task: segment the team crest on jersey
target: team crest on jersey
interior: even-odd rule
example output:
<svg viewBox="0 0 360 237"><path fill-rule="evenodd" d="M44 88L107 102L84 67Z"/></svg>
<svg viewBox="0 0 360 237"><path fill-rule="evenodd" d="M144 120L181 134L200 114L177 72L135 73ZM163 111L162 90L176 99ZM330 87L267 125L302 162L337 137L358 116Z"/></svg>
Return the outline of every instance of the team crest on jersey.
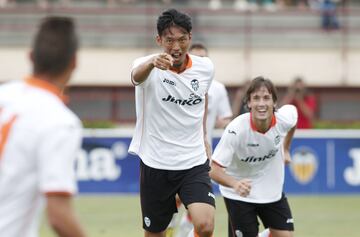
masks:
<svg viewBox="0 0 360 237"><path fill-rule="evenodd" d="M312 181L317 172L318 166L318 159L316 155L310 148L306 147L300 147L296 149L292 155L292 161L290 167L291 172L296 181L304 185Z"/></svg>
<svg viewBox="0 0 360 237"><path fill-rule="evenodd" d="M191 82L191 85L194 91L197 91L199 88L199 81L197 79L193 79Z"/></svg>

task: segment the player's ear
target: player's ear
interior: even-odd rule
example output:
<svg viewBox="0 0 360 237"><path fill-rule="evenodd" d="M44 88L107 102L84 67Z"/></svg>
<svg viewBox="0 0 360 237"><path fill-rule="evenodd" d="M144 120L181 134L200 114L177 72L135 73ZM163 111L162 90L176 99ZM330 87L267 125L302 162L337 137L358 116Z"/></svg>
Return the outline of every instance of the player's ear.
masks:
<svg viewBox="0 0 360 237"><path fill-rule="evenodd" d="M156 38L156 42L158 46L162 46L161 36L157 35Z"/></svg>
<svg viewBox="0 0 360 237"><path fill-rule="evenodd" d="M190 32L189 35L189 40L193 39L192 38L192 32Z"/></svg>
<svg viewBox="0 0 360 237"><path fill-rule="evenodd" d="M246 105L247 105L248 110L251 111L250 100L248 100Z"/></svg>

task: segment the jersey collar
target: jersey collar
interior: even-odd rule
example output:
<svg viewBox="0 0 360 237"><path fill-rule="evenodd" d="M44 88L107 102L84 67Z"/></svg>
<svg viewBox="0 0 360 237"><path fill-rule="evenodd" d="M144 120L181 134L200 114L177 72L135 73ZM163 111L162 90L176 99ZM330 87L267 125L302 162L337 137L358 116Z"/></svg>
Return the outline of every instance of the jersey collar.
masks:
<svg viewBox="0 0 360 237"><path fill-rule="evenodd" d="M273 115L271 121L271 123L269 129L265 132L263 132L259 131L252 119L252 114L250 111L250 125L252 130L260 133L265 134L268 130L276 125L276 118L274 114Z"/></svg>
<svg viewBox="0 0 360 237"><path fill-rule="evenodd" d="M63 101L64 102L68 101L66 100L68 99L64 96L62 91L54 85L44 80L39 79L33 76L28 76L25 80L26 84L30 85L31 86L45 90L53 94Z"/></svg>
<svg viewBox="0 0 360 237"><path fill-rule="evenodd" d="M185 69L183 71L179 72L175 70L171 70L170 68L171 71L176 73L179 74L188 69L192 67L192 60L190 56L188 55L190 54L186 54L186 58L187 62Z"/></svg>

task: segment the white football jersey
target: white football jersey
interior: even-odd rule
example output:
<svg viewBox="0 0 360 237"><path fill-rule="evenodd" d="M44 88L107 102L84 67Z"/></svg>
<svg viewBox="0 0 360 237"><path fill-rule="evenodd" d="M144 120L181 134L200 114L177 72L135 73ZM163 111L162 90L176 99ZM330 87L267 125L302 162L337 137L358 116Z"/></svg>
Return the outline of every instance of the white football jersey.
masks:
<svg viewBox="0 0 360 237"><path fill-rule="evenodd" d="M283 145L284 139L290 129L296 125L297 121L297 109L292 105L284 105L274 114L271 128L264 134L257 131L255 127L251 122L251 113L246 113L237 117L228 125L223 134L221 139L214 152L212 159L217 163L225 168L225 172L238 180L246 178L251 179L251 189L250 193L246 198L239 195L231 188L220 185L221 194L225 197L231 199L254 203L268 203L276 201L280 199L282 194L284 179L284 168Z"/></svg>
<svg viewBox="0 0 360 237"><path fill-rule="evenodd" d="M210 144L211 146L212 144L212 131L214 130L216 123L217 118L229 118L233 116L227 92L225 86L221 83L215 80L213 80L209 89L208 94L208 102L207 125L207 137Z"/></svg>
<svg viewBox="0 0 360 237"><path fill-rule="evenodd" d="M208 91L213 77L214 71L213 65L209 58L200 57L192 55L188 55L188 62L187 69L181 73L176 73L170 70L162 70L154 68L146 80L135 87L136 103L136 110L137 118L135 131L129 148L129 152L138 155L146 165L157 169L176 170L188 169L204 163L207 158L204 144L203 121L205 109L205 96ZM152 55L134 60L133 69L147 60L155 55Z"/></svg>
<svg viewBox="0 0 360 237"><path fill-rule="evenodd" d="M43 208L46 194L60 193L62 195L72 195L76 190L76 180L74 166L74 162L81 143L82 131L81 124L78 118L65 106L60 98L60 94L55 87L46 82L32 78L25 81L11 82L0 86L0 126L1 130L0 155L0 236L15 237L37 237L39 218Z"/></svg>

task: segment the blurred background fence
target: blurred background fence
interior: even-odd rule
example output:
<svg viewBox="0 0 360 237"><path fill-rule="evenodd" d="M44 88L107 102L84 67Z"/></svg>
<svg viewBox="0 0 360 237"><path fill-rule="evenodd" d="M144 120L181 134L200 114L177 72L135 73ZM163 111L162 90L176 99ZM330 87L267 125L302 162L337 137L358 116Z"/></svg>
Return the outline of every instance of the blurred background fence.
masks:
<svg viewBox="0 0 360 237"><path fill-rule="evenodd" d="M40 18L46 15L69 15L75 18L79 27L82 49L79 56L79 68L68 92L70 96L70 107L85 121L109 121L121 125L134 123L135 117L134 88L130 84L130 65L136 57L159 51L155 43L156 29L156 18L162 10L171 7L182 9L193 17L193 42L201 42L209 47L210 55L216 66L216 78L227 86L231 101L237 89L248 79L260 75L271 78L276 84L281 98L294 77L301 75L318 100L317 120L333 123L352 123L360 120L360 1L336 1L336 18L339 25L328 27L323 24L321 1L267 1L262 5L240 0L158 1L125 0L113 1L80 0L38 1L23 0L13 1L0 0L0 81L19 79L29 73L29 64L26 57L33 33Z"/></svg>

